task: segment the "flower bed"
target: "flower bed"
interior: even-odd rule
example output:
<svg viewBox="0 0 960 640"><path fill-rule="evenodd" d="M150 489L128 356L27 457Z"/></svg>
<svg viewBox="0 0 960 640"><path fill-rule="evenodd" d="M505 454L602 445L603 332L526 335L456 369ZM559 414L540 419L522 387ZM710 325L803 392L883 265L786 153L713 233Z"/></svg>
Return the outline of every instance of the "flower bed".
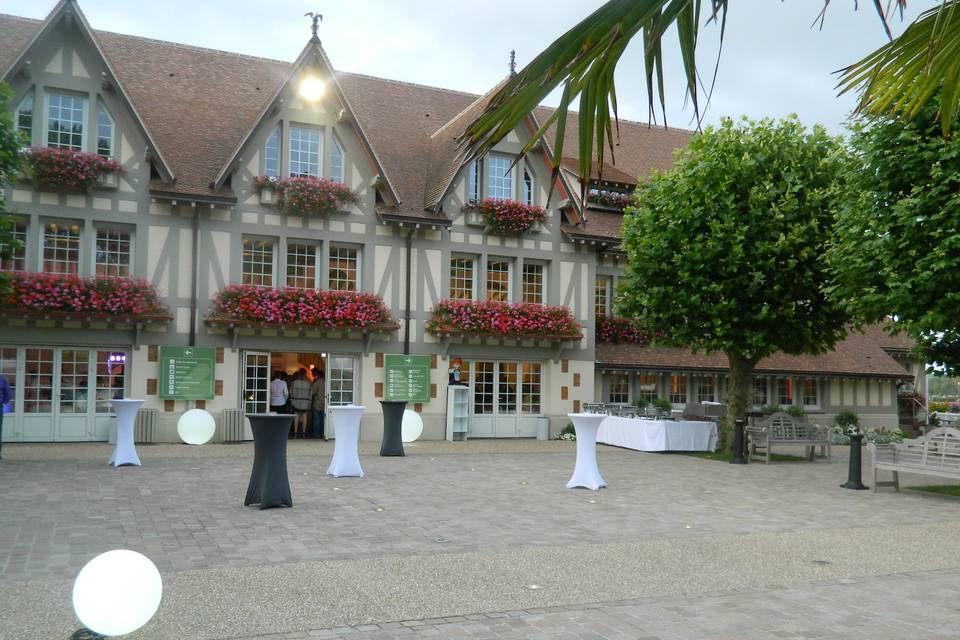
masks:
<svg viewBox="0 0 960 640"><path fill-rule="evenodd" d="M159 301L156 289L149 283L143 280L105 277L83 278L68 275L20 272L5 273L10 289L3 297L3 305L6 310L15 310L29 313L80 314L97 317L137 320L146 318L169 319L169 312Z"/></svg>
<svg viewBox="0 0 960 640"><path fill-rule="evenodd" d="M650 342L650 335L645 331L632 319L616 317L598 316L596 320L596 341L602 343L635 344L646 344Z"/></svg>
<svg viewBox="0 0 960 640"><path fill-rule="evenodd" d="M435 305L431 318L426 322L425 331L435 335L460 335L490 337L533 338L539 337L563 340L581 339L581 326L574 318L568 308L560 306L545 306L534 304L515 304L491 301L453 300L442 300Z"/></svg>
<svg viewBox="0 0 960 640"><path fill-rule="evenodd" d="M335 329L391 328L396 326L382 298L376 295L349 291L286 289L274 289L244 285L233 285L220 290L214 300L214 309L207 320L226 320L247 321L273 324L314 326Z"/></svg>
<svg viewBox="0 0 960 640"><path fill-rule="evenodd" d="M258 191L270 190L275 193L278 207L286 213L300 215L319 215L338 210L359 202L359 194L343 184L322 178L306 177L297 177L277 179L259 175L252 182Z"/></svg>
<svg viewBox="0 0 960 640"><path fill-rule="evenodd" d="M623 209L631 204L632 194L613 192L605 192L603 193L589 193L587 197L588 202L604 206Z"/></svg>
<svg viewBox="0 0 960 640"><path fill-rule="evenodd" d="M23 153L28 175L40 185L60 188L79 189L88 189L98 183L102 176L122 172L122 167L118 162L106 159L96 154L80 152L68 149L30 147Z"/></svg>
<svg viewBox="0 0 960 640"><path fill-rule="evenodd" d="M528 231L536 225L546 222L547 213L545 209L537 206L524 204L517 201L505 199L488 198L479 202L466 206L465 210L479 212L484 216L487 226L495 232L516 234Z"/></svg>

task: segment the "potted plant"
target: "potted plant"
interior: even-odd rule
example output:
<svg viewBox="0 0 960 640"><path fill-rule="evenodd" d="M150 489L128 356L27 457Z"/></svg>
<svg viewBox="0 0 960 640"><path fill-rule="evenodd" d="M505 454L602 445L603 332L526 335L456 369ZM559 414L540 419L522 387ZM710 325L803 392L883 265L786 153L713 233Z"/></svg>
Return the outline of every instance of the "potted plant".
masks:
<svg viewBox="0 0 960 640"><path fill-rule="evenodd" d="M546 209L538 206L525 204L514 200L506 199L487 198L481 201L464 206L467 224L478 226L484 226L494 232L504 234L520 234L528 232L539 232L547 216Z"/></svg>

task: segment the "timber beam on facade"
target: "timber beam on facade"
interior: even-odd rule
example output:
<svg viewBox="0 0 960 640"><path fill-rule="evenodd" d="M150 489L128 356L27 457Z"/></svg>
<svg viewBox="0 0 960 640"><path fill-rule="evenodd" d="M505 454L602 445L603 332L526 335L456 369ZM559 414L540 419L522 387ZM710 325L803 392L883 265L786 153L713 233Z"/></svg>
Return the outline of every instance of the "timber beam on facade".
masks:
<svg viewBox="0 0 960 640"><path fill-rule="evenodd" d="M364 355L369 355L373 338L378 335L387 335L399 329L399 323L385 323L360 327L349 327L331 328L313 325L273 323L222 318L207 318L205 321L208 326L224 328L230 337L232 349L236 349L239 335L242 330L247 330L255 334L264 331L282 333L287 337L292 331L298 337L307 337L311 334L320 335L336 334L338 336L362 340Z"/></svg>
<svg viewBox="0 0 960 640"><path fill-rule="evenodd" d="M160 324L167 324L173 320L173 316L166 314L157 314L132 317L123 317L72 311L60 311L56 310L42 311L8 310L0 312L0 319L15 324L21 323L25 325L70 328L81 328L93 330L131 328L134 335L133 348L139 348L143 333L147 325ZM71 326L77 324L81 326Z"/></svg>
<svg viewBox="0 0 960 640"><path fill-rule="evenodd" d="M493 336L477 334L466 332L445 332L436 336L440 341L443 359L448 361L451 344L479 344L504 347L518 346L549 349L552 354L552 358L555 363L560 361L561 352L572 344L581 340L583 336L542 336L538 335L516 336Z"/></svg>

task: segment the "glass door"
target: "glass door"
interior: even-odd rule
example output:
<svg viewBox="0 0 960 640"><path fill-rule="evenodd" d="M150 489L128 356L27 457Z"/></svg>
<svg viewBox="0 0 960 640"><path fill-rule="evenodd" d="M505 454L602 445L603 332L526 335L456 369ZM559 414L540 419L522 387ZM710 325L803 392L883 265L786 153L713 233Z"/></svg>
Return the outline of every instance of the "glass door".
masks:
<svg viewBox="0 0 960 640"><path fill-rule="evenodd" d="M4 413L2 442L13 441L19 430L19 417L18 410L20 406L17 401L20 384L18 377L18 350L14 347L2 347L0 351L0 375L5 377L10 387L11 400L5 405L0 408Z"/></svg>
<svg viewBox="0 0 960 640"><path fill-rule="evenodd" d="M476 361L471 363L471 372L472 416L470 422L469 437L494 437L495 364L490 361Z"/></svg>
<svg viewBox="0 0 960 640"><path fill-rule="evenodd" d="M268 353L247 351L244 355L243 386L243 409L245 413L265 413L269 412L268 403L270 368L270 357Z"/></svg>
<svg viewBox="0 0 960 640"><path fill-rule="evenodd" d="M353 356L337 355L331 355L327 358L326 376L328 408L332 406L356 404L357 398L355 394L356 370L356 360ZM335 425L333 420L327 420L325 424L325 434L328 439L335 438Z"/></svg>
<svg viewBox="0 0 960 640"><path fill-rule="evenodd" d="M23 387L23 412L19 439L27 441L52 441L54 437L53 425L54 421L54 349L27 348L25 352Z"/></svg>
<svg viewBox="0 0 960 640"><path fill-rule="evenodd" d="M518 390L518 362L497 362L497 389L496 394L497 398L496 411L494 418L494 437L513 437L517 435Z"/></svg>

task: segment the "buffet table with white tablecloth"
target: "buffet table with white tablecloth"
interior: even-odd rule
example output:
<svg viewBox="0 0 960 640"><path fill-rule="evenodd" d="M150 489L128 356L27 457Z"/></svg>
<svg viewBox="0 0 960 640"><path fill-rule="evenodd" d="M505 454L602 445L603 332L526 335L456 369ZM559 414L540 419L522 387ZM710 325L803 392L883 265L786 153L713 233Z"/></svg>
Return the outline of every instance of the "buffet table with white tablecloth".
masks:
<svg viewBox="0 0 960 640"><path fill-rule="evenodd" d="M717 443L717 426L715 422L702 421L656 420L608 416L600 425L597 436L597 442L642 451L715 451Z"/></svg>

